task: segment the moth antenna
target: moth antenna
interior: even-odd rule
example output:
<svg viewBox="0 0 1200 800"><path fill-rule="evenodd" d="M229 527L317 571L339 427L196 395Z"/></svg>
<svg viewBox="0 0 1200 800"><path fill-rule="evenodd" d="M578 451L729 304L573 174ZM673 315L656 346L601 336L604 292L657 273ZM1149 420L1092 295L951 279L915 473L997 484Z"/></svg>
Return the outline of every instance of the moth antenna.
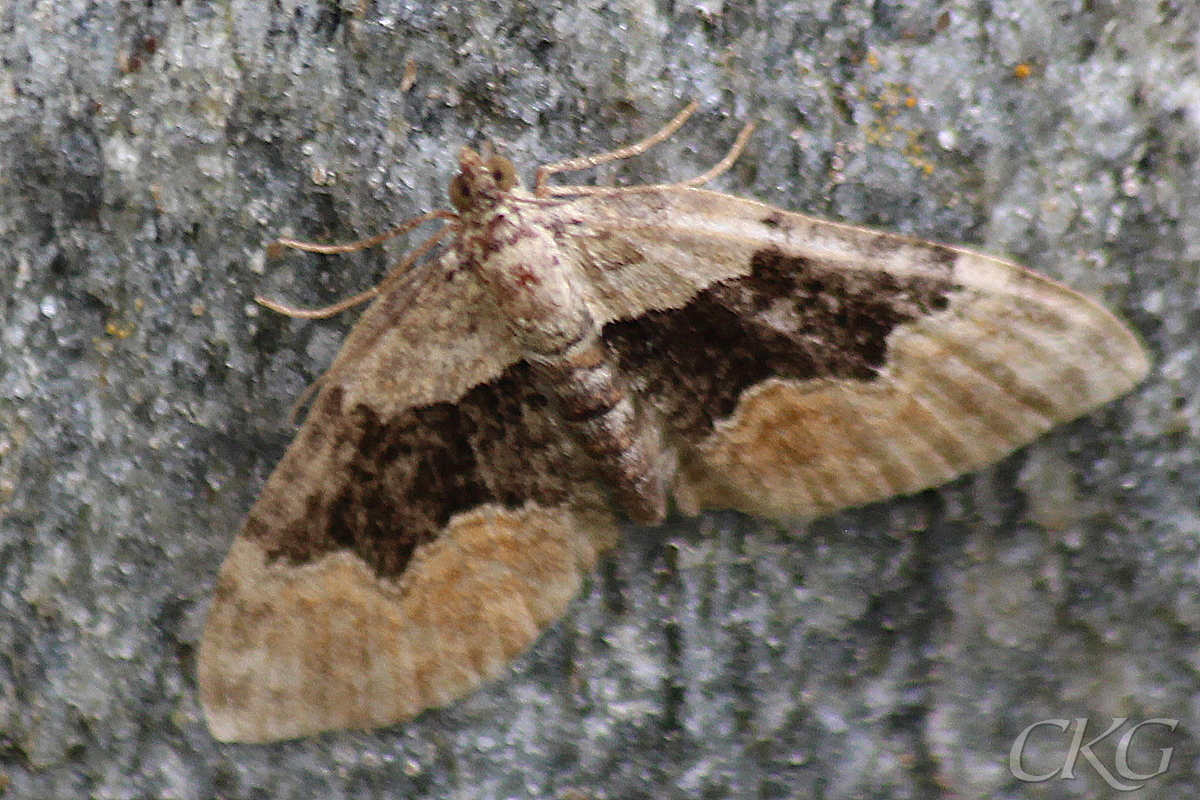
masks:
<svg viewBox="0 0 1200 800"><path fill-rule="evenodd" d="M711 181L728 170L741 154L754 130L756 122L750 121L742 128L730 149L720 161L706 172L687 180L679 182L674 186L687 187L699 186Z"/></svg>
<svg viewBox="0 0 1200 800"><path fill-rule="evenodd" d="M592 155L578 157L542 166L537 169L534 185L534 195L546 196L548 190L553 193L553 187L547 187L546 182L550 175L589 168L613 161L637 156L673 135L695 112L699 106L699 102L693 99L666 125L655 133L633 144L614 150Z"/></svg>
<svg viewBox="0 0 1200 800"><path fill-rule="evenodd" d="M695 187L709 182L728 170L744 150L756 126L755 121L749 121L741 130L725 156L711 168L698 176L672 184L658 184L624 187L592 186L542 186L542 195L559 196L611 194L620 193L631 193L660 190L666 188Z"/></svg>
<svg viewBox="0 0 1200 800"><path fill-rule="evenodd" d="M544 197L535 197L515 195L510 195L509 199L514 202L523 203L536 206L544 207L548 207L557 205L561 205L564 201L552 198Z"/></svg>
<svg viewBox="0 0 1200 800"><path fill-rule="evenodd" d="M368 301L379 295L384 288L409 269L413 264L436 246L449 230L457 230L457 226L452 222L442 227L411 252L376 285L345 299L321 308L309 309L287 305L256 294L255 302L277 313L294 318L305 319L325 319ZM458 219L458 216L444 210L414 218L381 235L360 241L365 242L377 239L383 240L402 233L430 219ZM349 252L345 250L310 250L306 247L296 248L311 252ZM314 247L345 247L348 245L314 245ZM355 247L351 251L365 248ZM290 241L281 239L278 243Z"/></svg>

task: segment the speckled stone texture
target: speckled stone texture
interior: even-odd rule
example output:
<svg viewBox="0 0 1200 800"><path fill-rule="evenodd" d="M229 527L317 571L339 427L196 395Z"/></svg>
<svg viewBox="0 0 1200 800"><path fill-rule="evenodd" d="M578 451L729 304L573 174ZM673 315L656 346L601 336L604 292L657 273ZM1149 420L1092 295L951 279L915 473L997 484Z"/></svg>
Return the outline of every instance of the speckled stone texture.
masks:
<svg viewBox="0 0 1200 800"><path fill-rule="evenodd" d="M1200 6L1192 2L761 2L426 3L391 0L137 3L9 0L0 7L0 784L12 798L840 798L1200 796L1200 712L1200 286L1200 78L1197 74ZM444 188L462 144L491 137L530 175L535 164L618 145L651 131L693 97L703 109L676 138L641 159L598 170L600 181L664 181L693 175L718 159L746 118L761 119L748 151L717 188L832 218L975 246L1014 258L1102 300L1143 333L1156 361L1150 379L1129 397L1055 433L992 468L939 489L784 529L730 513L630 530L567 615L505 678L460 703L391 729L265 746L217 746L198 713L194 656L210 590L225 548L292 432L287 409L332 356L355 314L318 324L282 318L252 304L254 292L317 306L369 286L412 242L350 257L265 257L264 245L279 234L349 240L445 203ZM1146 786L1123 796L1085 756L1069 777L1029 783L1014 776L1009 753L1020 732L1040 720L1087 718L1089 740L1117 718L1179 720L1177 729L1146 728L1128 747L1129 768L1146 774L1174 747L1164 775L1134 782L1115 772L1120 731L1092 748L1111 779ZM1060 770L1077 726L1040 727L1023 754L1027 773Z"/></svg>

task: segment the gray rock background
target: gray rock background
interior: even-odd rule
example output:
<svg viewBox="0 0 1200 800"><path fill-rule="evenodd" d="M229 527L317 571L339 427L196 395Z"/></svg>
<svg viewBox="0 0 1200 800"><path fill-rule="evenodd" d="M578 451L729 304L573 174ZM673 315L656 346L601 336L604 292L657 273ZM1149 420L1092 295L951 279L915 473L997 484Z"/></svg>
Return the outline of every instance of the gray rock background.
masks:
<svg viewBox="0 0 1200 800"><path fill-rule="evenodd" d="M1121 794L1082 756L1072 778L1022 783L1008 767L1012 741L1037 720L1088 718L1088 740L1118 717L1179 719L1176 731L1145 728L1128 751L1132 768L1153 772L1162 747L1174 747L1168 770L1128 797L1196 797L1200 791L1199 395L1200 132L1199 7L1192 2L908 1L470 3L310 0L147 3L9 0L0 10L0 795L19 798L180 798L1101 797ZM253 305L255 291L315 306L369 286L409 243L354 257L265 259L264 244L279 234L349 240L439 206L460 145L491 136L522 166L609 148L652 131L692 97L703 109L672 142L597 177L631 182L682 179L716 161L746 118L762 120L748 151L718 187L795 209L1008 254L1105 301L1145 335L1156 365L1146 385L989 469L938 490L787 528L726 512L630 532L566 616L502 681L401 727L264 746L217 745L203 728L194 676L196 644L222 553L291 434L288 407L331 358L355 314L318 324L280 318ZM1072 733L1042 726L1024 755L1031 773L1062 767ZM1093 748L1112 772L1118 733Z"/></svg>

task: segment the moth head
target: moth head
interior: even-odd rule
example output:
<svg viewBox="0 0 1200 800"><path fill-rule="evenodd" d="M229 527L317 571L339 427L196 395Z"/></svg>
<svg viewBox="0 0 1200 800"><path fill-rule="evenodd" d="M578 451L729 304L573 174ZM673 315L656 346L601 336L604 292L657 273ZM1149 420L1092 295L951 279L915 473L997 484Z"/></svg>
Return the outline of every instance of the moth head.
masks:
<svg viewBox="0 0 1200 800"><path fill-rule="evenodd" d="M454 208L461 213L476 211L495 205L503 195L517 184L515 168L508 159L493 152L490 143L486 143L479 153L470 148L463 148L460 154L460 173L450 182L449 197Z"/></svg>

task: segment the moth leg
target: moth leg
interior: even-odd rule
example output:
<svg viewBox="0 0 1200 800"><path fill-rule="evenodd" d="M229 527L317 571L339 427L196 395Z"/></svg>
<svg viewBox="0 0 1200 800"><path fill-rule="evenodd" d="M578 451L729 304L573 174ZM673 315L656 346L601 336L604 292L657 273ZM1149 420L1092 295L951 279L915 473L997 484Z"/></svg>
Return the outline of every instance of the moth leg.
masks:
<svg viewBox="0 0 1200 800"><path fill-rule="evenodd" d="M268 309L285 316L301 319L325 319L373 299L379 293L378 286L373 286L368 289L330 305L313 309L287 305L256 294L254 298L255 302Z"/></svg>
<svg viewBox="0 0 1200 800"><path fill-rule="evenodd" d="M256 294L255 302L277 313L300 319L325 319L368 301L379 295L383 289L399 277L408 273L415 262L432 250L448 232L457 229L456 225L450 224L441 228L410 253L377 284L363 291L328 306L314 309L307 309L287 305ZM376 245L388 238L398 235L430 219L457 219L456 215L441 211L416 217L380 235L352 243L337 245L320 245L281 238L275 243L309 252L328 253L351 252ZM360 246L364 242L371 243Z"/></svg>
<svg viewBox="0 0 1200 800"><path fill-rule="evenodd" d="M534 188L535 195L544 197L553 192L553 187L547 187L546 182L550 175L589 168L613 161L637 156L673 135L695 112L700 104L694 99L666 125L655 133L633 144L607 152L574 158L538 167L536 174Z"/></svg>
<svg viewBox="0 0 1200 800"><path fill-rule="evenodd" d="M322 244L282 237L268 246L268 256L277 258L285 247L308 252L324 254L335 254L355 252L377 246L390 239L408 232L425 223L436 219L457 220L458 216L451 211L439 210L411 218L380 234L351 242L335 244Z"/></svg>
<svg viewBox="0 0 1200 800"><path fill-rule="evenodd" d="M254 298L256 302L271 310L294 318L311 319L325 318L372 299L383 293L383 289L402 279L406 285L397 288L397 293L405 298L404 302L397 310L398 315L409 305L420 290L423 283L433 272L426 263L414 269L413 265L437 245L446 234L457 229L457 225L449 224L438 230L396 266L375 286L332 305L318 309L303 309L282 304L259 295ZM294 424L298 419L301 411L319 389L328 373L325 373L307 387L291 408L288 420Z"/></svg>

